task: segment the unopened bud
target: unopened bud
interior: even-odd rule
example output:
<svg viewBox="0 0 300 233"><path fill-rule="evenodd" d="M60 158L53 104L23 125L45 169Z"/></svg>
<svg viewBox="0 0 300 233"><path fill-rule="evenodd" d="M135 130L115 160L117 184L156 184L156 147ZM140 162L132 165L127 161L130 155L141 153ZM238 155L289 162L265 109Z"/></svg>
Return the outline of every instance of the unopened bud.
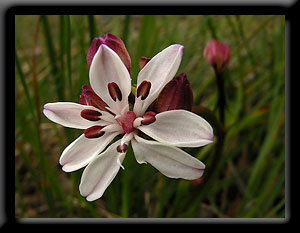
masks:
<svg viewBox="0 0 300 233"><path fill-rule="evenodd" d="M204 50L204 56L210 65L212 65L216 72L217 73L223 73L228 62L230 57L230 50L228 46L224 43L219 42L215 40L211 40L206 46Z"/></svg>
<svg viewBox="0 0 300 233"><path fill-rule="evenodd" d="M165 111L179 109L183 109L188 111L192 111L191 110L193 103L193 93L189 82L185 73L181 73L180 75L174 78L168 83L166 85L161 92L156 101L156 103L153 110L157 112L157 113Z"/></svg>
<svg viewBox="0 0 300 233"><path fill-rule="evenodd" d="M152 59L150 58L149 58L142 56L139 61L139 66L140 70L144 68L143 67Z"/></svg>
<svg viewBox="0 0 300 233"><path fill-rule="evenodd" d="M87 58L87 62L89 66L91 65L93 58L101 45L104 44L106 45L119 55L119 56L123 62L129 72L130 72L131 64L131 60L128 52L122 40L118 37L112 34L108 33L103 37L100 37L94 38L88 51Z"/></svg>
<svg viewBox="0 0 300 233"><path fill-rule="evenodd" d="M105 108L108 106L93 90L89 85L83 85L82 87L82 91L80 96L79 103L83 105L87 105L95 107L103 111L109 111Z"/></svg>

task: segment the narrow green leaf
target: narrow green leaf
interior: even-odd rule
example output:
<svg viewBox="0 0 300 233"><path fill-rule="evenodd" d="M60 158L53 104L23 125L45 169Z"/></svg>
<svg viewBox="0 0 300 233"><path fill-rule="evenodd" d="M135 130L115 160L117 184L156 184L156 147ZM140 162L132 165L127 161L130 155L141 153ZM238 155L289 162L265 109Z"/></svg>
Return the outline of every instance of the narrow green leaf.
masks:
<svg viewBox="0 0 300 233"><path fill-rule="evenodd" d="M95 20L93 15L89 15L87 16L88 18L88 23L89 31L90 39L90 43L91 43L95 36L96 38L97 36L96 29Z"/></svg>
<svg viewBox="0 0 300 233"><path fill-rule="evenodd" d="M136 53L135 54L135 58L132 63L132 84L135 84L137 81L137 75L139 71L139 58L142 56L151 57L154 55L152 50L152 46L154 42L152 39L154 35L153 31L155 31L156 20L155 16L151 15L145 15L141 17L141 23L137 45Z"/></svg>
<svg viewBox="0 0 300 233"><path fill-rule="evenodd" d="M55 85L58 98L60 99L64 99L63 85L63 81L60 78L59 72L58 70L57 63L56 54L53 42L52 37L51 31L48 19L49 18L45 15L41 15L40 17L41 19L43 30L45 41L45 46L47 50L51 69L52 76L54 80Z"/></svg>

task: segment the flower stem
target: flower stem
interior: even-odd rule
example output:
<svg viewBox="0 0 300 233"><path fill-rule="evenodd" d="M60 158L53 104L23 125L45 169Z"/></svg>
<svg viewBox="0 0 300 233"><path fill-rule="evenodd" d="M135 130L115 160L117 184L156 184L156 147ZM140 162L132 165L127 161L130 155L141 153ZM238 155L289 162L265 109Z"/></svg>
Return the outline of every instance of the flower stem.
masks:
<svg viewBox="0 0 300 233"><path fill-rule="evenodd" d="M220 121L223 127L225 127L225 103L226 105L225 98L224 81L223 77L223 73L219 73L215 70L217 86L218 90L218 101L219 113Z"/></svg>

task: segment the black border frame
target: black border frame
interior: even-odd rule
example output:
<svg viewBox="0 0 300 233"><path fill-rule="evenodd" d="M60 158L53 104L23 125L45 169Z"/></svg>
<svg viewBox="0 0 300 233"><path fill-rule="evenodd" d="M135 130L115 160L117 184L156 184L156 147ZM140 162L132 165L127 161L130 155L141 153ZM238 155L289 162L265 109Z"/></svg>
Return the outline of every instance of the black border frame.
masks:
<svg viewBox="0 0 300 233"><path fill-rule="evenodd" d="M79 224L114 224L118 223L135 224L197 224L207 224L211 226L223 224L275 224L275 228L282 229L280 226L295 223L295 215L292 213L295 206L290 203L289 208L286 218L278 221L270 219L223 219L188 219L115 219L109 220L77 219L15 219L15 199L11 197L15 194L13 170L14 172L14 160L11 153L13 150L13 139L12 125L8 124L14 117L14 110L12 103L15 98L11 95L15 92L10 90L15 83L11 76L14 74L14 56L13 52L15 43L14 36L14 16L19 14L28 15L36 15L45 14L49 15L70 14L74 15L85 14L103 14L122 15L126 14L135 15L145 15L149 14L154 15L160 14L183 15L233 15L237 14L244 15L285 15L286 21L289 25L286 29L286 95L291 94L292 89L296 87L291 79L291 73L296 72L296 67L289 63L296 59L295 43L299 41L299 37L296 30L297 24L296 20L297 16L296 8L299 4L297 2L290 6L266 5L196 5L134 5L130 4L118 5L109 5L105 4L93 5L71 5L67 4L57 5L37 5L31 4L10 6L5 11L5 36L4 47L5 51L4 87L4 110L5 116L4 125L5 145L3 153L5 166L4 167L5 182L4 187L5 192L4 197L4 209L5 215L3 228L18 226L33 225L40 226L40 224L54 225L59 224ZM292 167L295 163L294 159L290 156L291 150L290 122L292 118L291 110L290 106L295 106L295 99L290 97L286 96L286 155L290 157L289 161L286 165L286 173L291 173ZM291 186L292 181L286 178L286 188L289 188L289 196L285 197L290 200L298 196L293 193L296 189ZM286 210L288 205L286 201ZM254 228L250 227L249 230Z"/></svg>

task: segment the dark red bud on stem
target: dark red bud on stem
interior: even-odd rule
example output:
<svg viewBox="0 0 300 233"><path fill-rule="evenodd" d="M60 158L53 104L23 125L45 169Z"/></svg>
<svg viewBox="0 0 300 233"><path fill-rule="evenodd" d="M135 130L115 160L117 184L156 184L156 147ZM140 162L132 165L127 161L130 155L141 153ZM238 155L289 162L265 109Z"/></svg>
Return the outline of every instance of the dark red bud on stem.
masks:
<svg viewBox="0 0 300 233"><path fill-rule="evenodd" d="M166 85L161 92L156 101L156 104L151 108L155 108L153 110L157 112L157 113L165 111L179 109L183 109L188 111L192 111L191 110L193 103L193 94L192 89L185 73L181 73L180 75L174 78L167 84Z"/></svg>
<svg viewBox="0 0 300 233"><path fill-rule="evenodd" d="M219 74L224 72L225 69L230 57L230 50L228 46L224 43L214 40L211 40L206 46L204 50L204 56L209 64L215 69L215 72Z"/></svg>
<svg viewBox="0 0 300 233"><path fill-rule="evenodd" d="M130 72L131 64L131 60L128 52L122 40L118 37L112 34L108 33L103 37L100 37L94 38L88 51L87 58L87 62L89 66L90 66L94 57L100 46L100 45L105 44L115 52L116 52L126 67L129 72Z"/></svg>
<svg viewBox="0 0 300 233"><path fill-rule="evenodd" d="M103 111L108 111L106 108L108 105L95 93L89 85L83 85L82 87L82 91L80 96L79 103L83 105L87 105L95 107Z"/></svg>
<svg viewBox="0 0 300 233"><path fill-rule="evenodd" d="M142 56L139 61L139 66L140 70L144 68L143 67L152 59L150 58L149 58Z"/></svg>

